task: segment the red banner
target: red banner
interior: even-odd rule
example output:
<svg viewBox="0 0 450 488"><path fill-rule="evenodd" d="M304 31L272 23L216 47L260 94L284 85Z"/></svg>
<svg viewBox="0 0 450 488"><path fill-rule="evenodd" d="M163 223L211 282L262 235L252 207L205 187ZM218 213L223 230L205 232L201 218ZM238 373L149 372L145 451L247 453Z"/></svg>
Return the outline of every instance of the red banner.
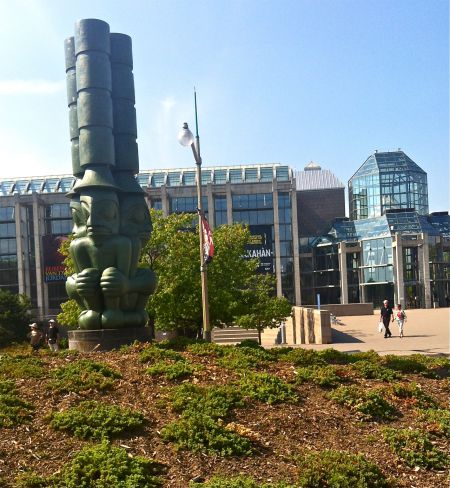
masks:
<svg viewBox="0 0 450 488"><path fill-rule="evenodd" d="M203 238L203 264L208 264L212 259L214 255L214 245L213 241L212 232L208 222L206 218L202 212L201 217L202 230Z"/></svg>

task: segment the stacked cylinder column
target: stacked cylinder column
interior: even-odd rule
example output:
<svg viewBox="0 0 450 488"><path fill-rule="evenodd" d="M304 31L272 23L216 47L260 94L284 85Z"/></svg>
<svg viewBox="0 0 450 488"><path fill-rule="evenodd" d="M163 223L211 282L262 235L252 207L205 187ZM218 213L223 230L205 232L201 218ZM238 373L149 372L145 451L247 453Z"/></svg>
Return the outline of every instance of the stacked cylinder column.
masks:
<svg viewBox="0 0 450 488"><path fill-rule="evenodd" d="M69 125L71 145L72 171L77 178L83 177L83 170L81 169L79 157L79 134L77 112L77 96L76 73L76 66L75 47L74 36L66 39L64 43L65 53L66 78L67 96L67 102L69 110Z"/></svg>
<svg viewBox="0 0 450 488"><path fill-rule="evenodd" d="M137 137L137 131L133 69L132 48L132 42L130 36L123 34L114 33L110 34L111 46L112 97L113 108L115 155L115 171L126 177L133 176L139 172L138 146L136 141Z"/></svg>
<svg viewBox="0 0 450 488"><path fill-rule="evenodd" d="M115 163L114 148L112 102L111 95L112 88L110 54L110 41L109 24L96 19L85 19L77 22L75 29L76 80L77 94L77 112L79 135L79 150L80 166L83 170L94 169L103 172L106 166L110 169Z"/></svg>

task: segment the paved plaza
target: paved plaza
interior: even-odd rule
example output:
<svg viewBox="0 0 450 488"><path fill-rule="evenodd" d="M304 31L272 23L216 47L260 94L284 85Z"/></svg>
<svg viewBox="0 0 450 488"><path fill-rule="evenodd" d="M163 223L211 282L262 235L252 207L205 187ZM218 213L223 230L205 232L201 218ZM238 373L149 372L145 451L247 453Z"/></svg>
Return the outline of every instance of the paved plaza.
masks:
<svg viewBox="0 0 450 488"><path fill-rule="evenodd" d="M355 316L339 317L339 321L343 324L332 325L333 345L302 345L302 347L320 350L331 347L341 351L352 352L374 350L381 354L391 354L406 355L416 353L450 355L450 308L439 308L437 309L417 309L407 310L407 321L404 328L404 337L400 339L396 321L391 326L392 338L384 339L383 334L378 332L379 312L375 311L373 316Z"/></svg>

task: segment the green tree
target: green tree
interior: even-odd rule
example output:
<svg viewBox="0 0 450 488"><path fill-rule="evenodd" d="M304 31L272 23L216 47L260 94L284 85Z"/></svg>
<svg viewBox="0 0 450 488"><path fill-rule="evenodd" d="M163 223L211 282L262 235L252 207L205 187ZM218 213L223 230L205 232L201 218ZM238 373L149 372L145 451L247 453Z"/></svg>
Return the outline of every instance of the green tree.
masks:
<svg viewBox="0 0 450 488"><path fill-rule="evenodd" d="M248 288L242 291L242 296L244 313L237 317L235 321L238 326L248 329L257 329L259 340L261 344L261 334L264 328L270 328L279 327L281 324L291 312L292 306L286 298L273 296L273 292L275 285L275 278L271 275L261 275L259 274L249 278L248 283Z"/></svg>
<svg viewBox="0 0 450 488"><path fill-rule="evenodd" d="M61 304L62 311L58 314L57 319L60 324L73 329L78 327L78 318L81 312L81 309L78 305L75 300L69 300ZM69 253L69 247L74 235L70 235L67 239L62 242L59 249L60 254L64 255L65 275L70 276L75 273L74 263Z"/></svg>
<svg viewBox="0 0 450 488"><path fill-rule="evenodd" d="M146 264L154 270L158 277L158 286L155 294L150 297L148 308L149 315L154 317L156 329L169 330L179 329L198 330L202 323L199 246L198 229L193 227L194 216L190 214L174 214L164 217L160 211L151 210L153 225L152 237L142 253L142 264ZM208 267L208 281L210 320L212 326L221 326L235 322L239 325L259 329L279 325L280 321L290 314L291 308L287 300L274 297L274 277L257 273L258 261L244 258L246 244L250 241L250 233L248 227L237 224L220 226L214 230L215 257Z"/></svg>
<svg viewBox="0 0 450 488"><path fill-rule="evenodd" d="M20 341L25 340L28 332L29 332L28 326L31 317L29 311L31 307L30 299L27 296L23 295L14 294L7 290L0 290L0 347L9 344L14 341Z"/></svg>

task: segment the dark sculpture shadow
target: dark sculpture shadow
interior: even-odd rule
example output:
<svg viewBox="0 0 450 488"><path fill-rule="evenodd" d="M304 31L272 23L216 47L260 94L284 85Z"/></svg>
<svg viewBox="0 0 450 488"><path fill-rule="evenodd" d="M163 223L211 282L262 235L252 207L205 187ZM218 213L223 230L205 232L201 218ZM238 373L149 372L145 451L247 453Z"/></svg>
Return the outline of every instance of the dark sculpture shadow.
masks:
<svg viewBox="0 0 450 488"><path fill-rule="evenodd" d="M335 343L361 343L365 342L361 340L356 337L344 332L336 330L337 329L332 328L332 342Z"/></svg>

